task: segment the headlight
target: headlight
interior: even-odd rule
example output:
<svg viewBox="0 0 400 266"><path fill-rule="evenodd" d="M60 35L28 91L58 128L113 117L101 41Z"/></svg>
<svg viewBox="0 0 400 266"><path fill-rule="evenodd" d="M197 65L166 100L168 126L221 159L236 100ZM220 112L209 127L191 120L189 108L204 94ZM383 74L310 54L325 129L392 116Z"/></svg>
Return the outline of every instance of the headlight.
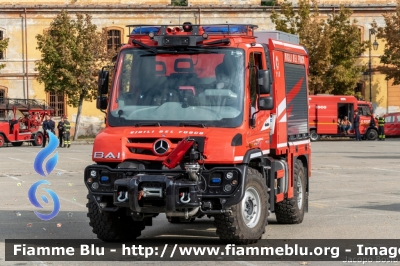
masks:
<svg viewBox="0 0 400 266"><path fill-rule="evenodd" d="M94 170L93 169L90 173L90 174L92 177L96 177L97 176L97 172Z"/></svg>
<svg viewBox="0 0 400 266"><path fill-rule="evenodd" d="M97 190L99 187L99 183L95 182L94 182L91 187L93 188L91 189Z"/></svg>
<svg viewBox="0 0 400 266"><path fill-rule="evenodd" d="M226 177L228 180L233 178L233 173L231 172L227 172Z"/></svg>

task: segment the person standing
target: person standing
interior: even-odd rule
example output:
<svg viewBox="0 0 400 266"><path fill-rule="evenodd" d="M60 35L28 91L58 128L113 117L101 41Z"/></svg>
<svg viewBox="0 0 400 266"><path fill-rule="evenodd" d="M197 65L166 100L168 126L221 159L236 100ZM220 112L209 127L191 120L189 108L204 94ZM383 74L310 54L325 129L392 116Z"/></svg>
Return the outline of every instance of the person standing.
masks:
<svg viewBox="0 0 400 266"><path fill-rule="evenodd" d="M57 126L58 130L59 142L59 147L61 148L63 147L64 137L64 118L66 117L62 117L60 121Z"/></svg>
<svg viewBox="0 0 400 266"><path fill-rule="evenodd" d="M68 120L65 117L64 122L63 128L64 132L64 148L67 147L69 148L71 143L70 140L70 130L71 126Z"/></svg>
<svg viewBox="0 0 400 266"><path fill-rule="evenodd" d="M385 140L385 135L384 131L385 119L383 116L380 116L378 119L378 132L379 136L378 140L383 141Z"/></svg>
<svg viewBox="0 0 400 266"><path fill-rule="evenodd" d="M361 135L359 129L360 121L360 117L358 113L358 110L355 110L354 128L355 129L356 137L356 141L361 141Z"/></svg>
<svg viewBox="0 0 400 266"><path fill-rule="evenodd" d="M49 139L48 130L55 134L55 123L51 118L49 115L45 115L45 122L44 120L42 126L44 137L42 147L45 147L47 142L48 137Z"/></svg>

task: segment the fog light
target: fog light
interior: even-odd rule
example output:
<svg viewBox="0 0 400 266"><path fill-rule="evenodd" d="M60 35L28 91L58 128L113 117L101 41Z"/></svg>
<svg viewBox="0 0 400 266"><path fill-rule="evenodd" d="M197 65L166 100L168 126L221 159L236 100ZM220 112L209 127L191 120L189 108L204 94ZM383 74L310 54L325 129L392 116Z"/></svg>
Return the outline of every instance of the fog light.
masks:
<svg viewBox="0 0 400 266"><path fill-rule="evenodd" d="M232 172L228 172L226 175L226 177L228 180L233 178L233 173Z"/></svg>
<svg viewBox="0 0 400 266"><path fill-rule="evenodd" d="M87 181L88 183L92 183L93 181L92 177L91 179L90 177Z"/></svg>
<svg viewBox="0 0 400 266"><path fill-rule="evenodd" d="M224 191L228 192L231 191L232 187L232 186L228 184L224 186Z"/></svg>
<svg viewBox="0 0 400 266"><path fill-rule="evenodd" d="M91 188L95 190L99 188L99 183L95 182L94 182L91 187L93 187Z"/></svg>
<svg viewBox="0 0 400 266"><path fill-rule="evenodd" d="M101 208L103 208L107 207L107 203L102 202L99 204Z"/></svg>
<svg viewBox="0 0 400 266"><path fill-rule="evenodd" d="M233 180L232 183L232 185L237 185L238 181L237 180Z"/></svg>
<svg viewBox="0 0 400 266"><path fill-rule="evenodd" d="M90 173L90 174L92 177L96 177L97 173L95 170L92 170Z"/></svg>

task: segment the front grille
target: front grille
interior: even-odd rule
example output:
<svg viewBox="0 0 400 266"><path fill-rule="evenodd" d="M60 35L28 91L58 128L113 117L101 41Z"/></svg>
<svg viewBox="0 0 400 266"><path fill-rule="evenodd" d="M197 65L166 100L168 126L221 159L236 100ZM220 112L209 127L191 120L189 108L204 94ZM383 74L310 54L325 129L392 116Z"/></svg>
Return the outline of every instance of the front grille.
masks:
<svg viewBox="0 0 400 266"><path fill-rule="evenodd" d="M153 144L156 140L161 139L159 138L128 138L128 143L149 143ZM174 144L178 144L179 141L182 141L183 138L168 138L169 141Z"/></svg>
<svg viewBox="0 0 400 266"><path fill-rule="evenodd" d="M154 155L153 150L153 146L156 141L160 139L161 138L128 138L127 143L127 147L131 153L149 155ZM181 140L182 142L182 138L165 138L163 139L168 139L171 143L170 149L174 149Z"/></svg>

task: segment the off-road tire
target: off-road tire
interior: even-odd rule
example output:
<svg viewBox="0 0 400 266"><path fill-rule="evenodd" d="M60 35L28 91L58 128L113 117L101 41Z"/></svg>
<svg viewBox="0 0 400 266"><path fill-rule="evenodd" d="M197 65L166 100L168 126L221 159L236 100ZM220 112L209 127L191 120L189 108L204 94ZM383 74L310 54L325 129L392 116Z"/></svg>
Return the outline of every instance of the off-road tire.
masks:
<svg viewBox="0 0 400 266"><path fill-rule="evenodd" d="M89 217L90 221L89 225L93 228L93 233L95 233L99 239L108 242L112 242L127 241L134 240L141 235L141 231L144 230L145 226L144 221L134 221L131 217L127 216L123 210L115 212L100 212L96 202L91 194L87 195L88 202L86 206L88 208L88 212L87 217Z"/></svg>
<svg viewBox="0 0 400 266"><path fill-rule="evenodd" d="M5 136L1 133L0 134L0 148L3 147L6 142L6 140Z"/></svg>
<svg viewBox="0 0 400 266"><path fill-rule="evenodd" d="M275 204L275 212L278 223L283 224L298 224L302 222L304 217L306 200L306 171L302 163L298 158L295 163L294 172L294 196L290 199L286 199L279 203ZM301 207L299 207L298 201L299 193L297 184L299 179L301 183Z"/></svg>
<svg viewBox="0 0 400 266"><path fill-rule="evenodd" d="M316 130L311 130L310 133L310 140L313 141L318 141L320 139L320 135L318 134L317 134Z"/></svg>
<svg viewBox="0 0 400 266"><path fill-rule="evenodd" d="M32 145L35 146L40 146L42 145L44 140L44 136L42 132L38 132L32 136L33 140L32 141Z"/></svg>
<svg viewBox="0 0 400 266"><path fill-rule="evenodd" d="M11 144L13 145L11 146L18 147L23 145L23 142L12 142Z"/></svg>
<svg viewBox="0 0 400 266"><path fill-rule="evenodd" d="M365 135L365 139L370 140L376 140L378 138L378 134L377 130L373 129L368 129Z"/></svg>
<svg viewBox="0 0 400 266"><path fill-rule="evenodd" d="M216 232L222 241L229 243L242 244L249 244L256 243L261 237L264 232L267 225L267 220L269 213L269 196L267 189L266 181L260 172L252 168L248 168L247 171L245 190L254 189L258 194L261 203L259 208L257 209L260 213L258 221L254 227L250 228L245 222L243 215L244 215L243 204L247 200L245 195L241 202L227 209L225 213L216 215L214 217L214 225L217 229Z"/></svg>

